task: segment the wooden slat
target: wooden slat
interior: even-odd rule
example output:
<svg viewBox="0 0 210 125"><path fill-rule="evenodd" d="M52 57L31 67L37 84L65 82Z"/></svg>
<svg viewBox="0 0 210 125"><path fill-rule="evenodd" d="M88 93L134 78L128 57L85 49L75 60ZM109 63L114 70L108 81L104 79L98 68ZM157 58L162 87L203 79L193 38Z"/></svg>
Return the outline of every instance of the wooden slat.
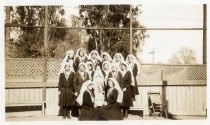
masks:
<svg viewBox="0 0 210 125"><path fill-rule="evenodd" d="M205 111L207 108L207 88L205 87L201 87L203 88L202 93L203 91L203 110Z"/></svg>
<svg viewBox="0 0 210 125"><path fill-rule="evenodd" d="M182 101L181 97L182 99L181 91L181 87L176 86L178 87L176 87L177 96L176 105L177 109L175 110L180 111L181 111L182 105L181 101Z"/></svg>
<svg viewBox="0 0 210 125"><path fill-rule="evenodd" d="M20 102L23 103L24 101L24 96L25 98L24 94L24 91L26 90L22 89L19 89L20 93Z"/></svg>
<svg viewBox="0 0 210 125"><path fill-rule="evenodd" d="M19 90L17 89L12 90L14 91L14 98L13 96L14 100L14 103L18 103L20 98Z"/></svg>
<svg viewBox="0 0 210 125"><path fill-rule="evenodd" d="M194 88L196 87L190 87L190 97L189 95L190 101L190 107L191 111L195 111L195 100L194 102L195 96L193 96L197 93L194 93Z"/></svg>
<svg viewBox="0 0 210 125"><path fill-rule="evenodd" d="M12 89L8 91L9 93L9 103L14 103L14 96L15 98L14 94L14 90Z"/></svg>
<svg viewBox="0 0 210 125"><path fill-rule="evenodd" d="M9 104L9 90L5 90L5 103L6 105Z"/></svg>
<svg viewBox="0 0 210 125"><path fill-rule="evenodd" d="M28 103L30 102L30 93L29 89L25 89L24 93L25 91L24 101Z"/></svg>
<svg viewBox="0 0 210 125"><path fill-rule="evenodd" d="M186 97L185 99L186 96L185 87L181 86L183 87L180 87L181 91L181 111L186 111Z"/></svg>
<svg viewBox="0 0 210 125"><path fill-rule="evenodd" d="M190 107L190 102L191 104L190 99L190 95L191 97L190 92L190 87L185 87L185 95L186 105L186 109L185 107L186 111L188 111L192 110Z"/></svg>
<svg viewBox="0 0 210 125"><path fill-rule="evenodd" d="M177 88L178 87L172 87L172 99L173 97L172 101L173 105L172 110L173 112L177 110L177 90L176 92Z"/></svg>

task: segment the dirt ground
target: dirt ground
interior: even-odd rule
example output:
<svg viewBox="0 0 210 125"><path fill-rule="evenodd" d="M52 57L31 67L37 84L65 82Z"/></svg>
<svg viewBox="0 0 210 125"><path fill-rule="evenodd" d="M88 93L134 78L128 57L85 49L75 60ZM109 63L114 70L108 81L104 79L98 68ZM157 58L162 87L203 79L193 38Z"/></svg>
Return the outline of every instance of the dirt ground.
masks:
<svg viewBox="0 0 210 125"><path fill-rule="evenodd" d="M31 111L29 112L23 112L7 113L5 114L6 118L5 120L8 121L75 121L79 120L75 117L70 118L72 119L65 119L63 120L60 116L52 115L47 115L44 117L43 117L41 112L39 111ZM170 120L172 119L168 119L161 117L155 117L157 118L147 116L147 115L143 117L137 115L133 115L129 114L128 116L129 117L122 120ZM176 118L179 120L204 120L207 118L204 116L177 116Z"/></svg>

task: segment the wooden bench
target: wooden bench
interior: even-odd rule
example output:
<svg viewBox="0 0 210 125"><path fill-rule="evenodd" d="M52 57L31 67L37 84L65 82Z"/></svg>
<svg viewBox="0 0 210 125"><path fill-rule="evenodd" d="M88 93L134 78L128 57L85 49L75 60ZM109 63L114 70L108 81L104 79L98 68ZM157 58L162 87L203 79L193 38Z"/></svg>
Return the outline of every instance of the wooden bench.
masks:
<svg viewBox="0 0 210 125"><path fill-rule="evenodd" d="M130 107L129 111L138 111L140 113L137 115L144 117L144 109L142 107L138 106L132 106L134 107ZM142 116L141 114L142 111Z"/></svg>

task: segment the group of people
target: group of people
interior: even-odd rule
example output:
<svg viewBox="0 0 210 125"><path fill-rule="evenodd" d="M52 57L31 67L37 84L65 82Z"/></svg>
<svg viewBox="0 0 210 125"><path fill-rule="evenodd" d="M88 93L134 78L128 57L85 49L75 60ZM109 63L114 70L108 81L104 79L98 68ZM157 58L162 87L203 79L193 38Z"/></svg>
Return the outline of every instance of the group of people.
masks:
<svg viewBox="0 0 210 125"><path fill-rule="evenodd" d="M122 117L127 117L128 109L132 106L135 99L135 95L139 93L138 91L136 78L138 71L136 58L132 55L128 55L125 61L121 53L116 53L113 59L111 57L107 52L103 52L100 56L96 50L91 51L89 55L82 48L77 50L76 55L73 50L68 50L61 64L59 75L58 89L59 91L59 100L58 104L60 107L59 114L63 119L67 118L71 118L71 115L76 115L79 120L120 120L124 118Z"/></svg>

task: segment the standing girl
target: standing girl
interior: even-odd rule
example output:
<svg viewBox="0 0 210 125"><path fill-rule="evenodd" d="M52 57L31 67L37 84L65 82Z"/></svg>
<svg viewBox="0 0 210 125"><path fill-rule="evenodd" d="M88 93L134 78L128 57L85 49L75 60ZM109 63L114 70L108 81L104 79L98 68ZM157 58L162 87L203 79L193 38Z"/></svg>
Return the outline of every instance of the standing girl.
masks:
<svg viewBox="0 0 210 125"><path fill-rule="evenodd" d="M75 62L75 66L76 72L78 70L79 66L79 65L81 62L86 63L87 59L88 59L87 56L87 55L84 49L83 48L79 48L81 49L78 49L75 57L74 64Z"/></svg>
<svg viewBox="0 0 210 125"><path fill-rule="evenodd" d="M58 105L60 106L59 115L60 117L61 115L64 120L66 117L70 119L71 118L70 113L70 111L73 105L74 91L74 86L73 82L74 76L74 72L72 68L73 68L71 64L67 63L64 64L64 68L65 70L61 73L60 73L58 85L59 95L59 103Z"/></svg>
<svg viewBox="0 0 210 125"><path fill-rule="evenodd" d="M133 82L132 87L132 93L133 99L135 99L135 95L138 95L139 93L137 85L137 82L136 77L138 73L138 69L137 64L138 63L135 57L136 56L130 55L128 55L126 59L126 61L128 65L128 70L131 72L132 76L132 84Z"/></svg>
<svg viewBox="0 0 210 125"><path fill-rule="evenodd" d="M126 62L121 62L121 63L120 67L121 65L122 81L122 85L121 83L122 87L121 85L123 92L123 99L122 104L124 116L127 117L128 113L128 108L129 110L130 106L133 106L132 97L132 88L131 84L132 80L131 72L129 70L128 72L128 67Z"/></svg>

